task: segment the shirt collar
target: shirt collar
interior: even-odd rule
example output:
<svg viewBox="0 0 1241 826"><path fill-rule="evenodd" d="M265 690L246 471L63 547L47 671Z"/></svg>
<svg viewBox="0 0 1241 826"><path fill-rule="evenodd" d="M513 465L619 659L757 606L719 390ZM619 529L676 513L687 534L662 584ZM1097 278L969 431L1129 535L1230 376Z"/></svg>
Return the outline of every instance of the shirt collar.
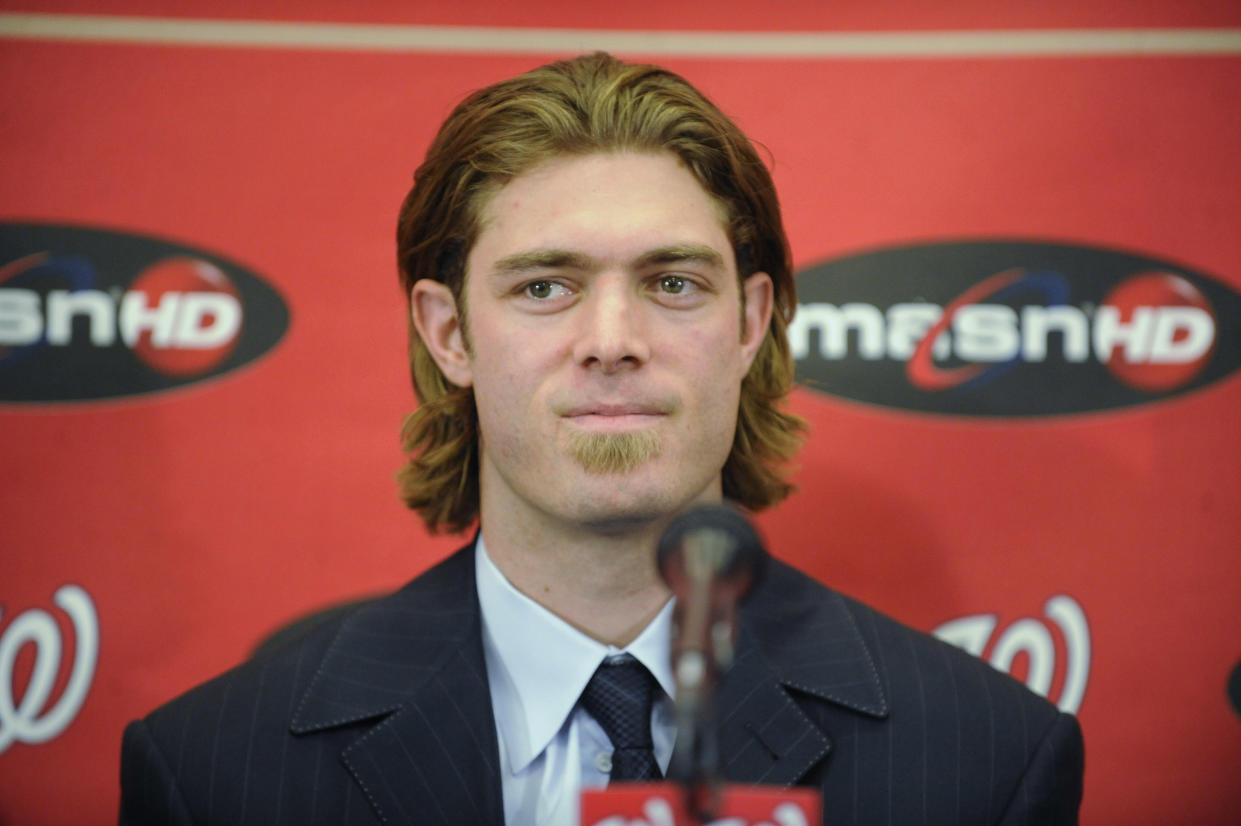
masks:
<svg viewBox="0 0 1241 826"><path fill-rule="evenodd" d="M669 697L675 693L670 658L671 613L674 600L670 599L635 640L622 650L592 639L516 589L490 559L480 533L476 545L476 581L482 619L484 650L497 725L514 774L522 770L541 754L569 718L581 694L600 663L607 658L627 651L645 665Z"/></svg>

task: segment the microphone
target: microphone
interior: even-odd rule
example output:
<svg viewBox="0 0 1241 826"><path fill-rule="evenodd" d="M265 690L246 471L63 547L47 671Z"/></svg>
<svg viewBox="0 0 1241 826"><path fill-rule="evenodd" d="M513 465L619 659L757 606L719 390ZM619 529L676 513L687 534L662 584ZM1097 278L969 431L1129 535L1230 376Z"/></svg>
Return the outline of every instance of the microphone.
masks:
<svg viewBox="0 0 1241 826"><path fill-rule="evenodd" d="M661 537L657 551L657 568L676 597L673 619L672 662L676 685L677 736L668 776L683 783L689 812L704 822L714 819L720 808L720 759L713 699L719 677L731 665L736 635L736 607L760 574L766 556L758 536L749 521L736 509L723 504L693 508L675 519Z"/></svg>

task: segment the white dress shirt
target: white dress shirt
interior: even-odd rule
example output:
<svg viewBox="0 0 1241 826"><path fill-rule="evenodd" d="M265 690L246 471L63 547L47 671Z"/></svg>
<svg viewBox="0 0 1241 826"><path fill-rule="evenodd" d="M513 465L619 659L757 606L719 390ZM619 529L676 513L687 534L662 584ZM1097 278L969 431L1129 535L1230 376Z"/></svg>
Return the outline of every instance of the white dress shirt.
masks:
<svg viewBox="0 0 1241 826"><path fill-rule="evenodd" d="M595 641L517 590L490 560L480 534L476 548L476 581L481 610L484 653L498 738L505 823L510 826L577 826L580 789L606 787L611 765L612 744L599 724L577 704L579 697L602 660L628 652L646 666L663 690L656 700L651 719L655 759L666 774L675 735L670 644L672 599L628 647L621 649Z"/></svg>

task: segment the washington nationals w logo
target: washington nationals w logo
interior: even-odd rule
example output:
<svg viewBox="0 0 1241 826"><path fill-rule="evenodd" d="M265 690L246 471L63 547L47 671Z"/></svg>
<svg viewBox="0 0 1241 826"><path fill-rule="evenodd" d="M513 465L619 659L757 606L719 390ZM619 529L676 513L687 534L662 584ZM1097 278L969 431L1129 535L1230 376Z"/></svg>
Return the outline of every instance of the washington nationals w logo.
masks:
<svg viewBox="0 0 1241 826"><path fill-rule="evenodd" d="M33 744L44 743L62 733L79 711L88 692L94 673L98 652L98 625L96 611L90 596L81 587L70 584L59 588L53 600L70 617L76 638L74 661L65 691L51 708L46 707L60 668L62 641L60 631L53 617L44 610L32 608L17 615L0 636L0 754L16 741ZM29 681L21 698L15 697L16 685L14 669L19 651L27 644L35 646L35 658Z"/></svg>

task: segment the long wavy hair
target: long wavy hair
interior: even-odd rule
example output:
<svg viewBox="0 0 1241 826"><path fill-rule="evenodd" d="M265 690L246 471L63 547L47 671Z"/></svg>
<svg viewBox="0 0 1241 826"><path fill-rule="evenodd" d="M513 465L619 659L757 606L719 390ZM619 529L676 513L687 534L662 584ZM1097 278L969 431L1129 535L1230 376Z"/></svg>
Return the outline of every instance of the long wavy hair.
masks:
<svg viewBox="0 0 1241 826"><path fill-rule="evenodd" d="M507 182L550 158L613 151L673 152L723 208L740 278L762 271L769 274L774 284L774 310L768 331L742 384L736 434L721 477L724 497L754 511L781 501L791 490L784 467L800 445L804 422L780 409L794 377L786 330L797 305L789 251L772 178L748 138L717 108L680 76L656 66L624 63L605 53L596 53L547 65L470 94L450 115L432 143L400 211L396 233L401 286L408 299L413 283L426 277L446 284L454 295L465 330L465 260L479 233L480 216L489 198ZM479 513L478 422L472 389L455 386L441 372L411 323L408 331L411 374L419 406L402 427L402 446L410 457L398 475L401 496L433 532L465 530Z"/></svg>

